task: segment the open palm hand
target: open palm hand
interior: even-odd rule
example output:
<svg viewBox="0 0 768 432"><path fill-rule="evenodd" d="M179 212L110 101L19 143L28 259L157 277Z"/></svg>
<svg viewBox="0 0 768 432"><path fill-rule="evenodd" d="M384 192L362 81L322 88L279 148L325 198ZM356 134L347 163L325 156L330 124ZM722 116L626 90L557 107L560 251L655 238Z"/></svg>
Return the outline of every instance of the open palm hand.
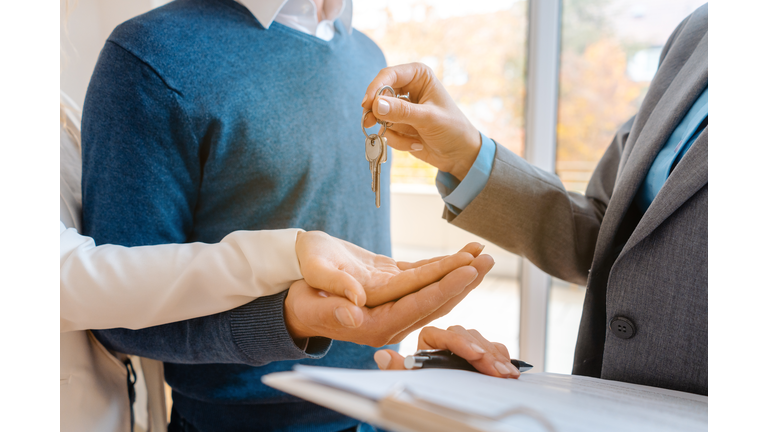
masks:
<svg viewBox="0 0 768 432"><path fill-rule="evenodd" d="M478 243L470 243L456 254L424 260L413 263L396 261L389 257L368 251L351 243L332 237L318 230L299 234L297 240L296 249L302 272L308 285L347 298L356 305L374 307L402 297L438 281L453 270L469 265L482 251L483 246Z"/></svg>

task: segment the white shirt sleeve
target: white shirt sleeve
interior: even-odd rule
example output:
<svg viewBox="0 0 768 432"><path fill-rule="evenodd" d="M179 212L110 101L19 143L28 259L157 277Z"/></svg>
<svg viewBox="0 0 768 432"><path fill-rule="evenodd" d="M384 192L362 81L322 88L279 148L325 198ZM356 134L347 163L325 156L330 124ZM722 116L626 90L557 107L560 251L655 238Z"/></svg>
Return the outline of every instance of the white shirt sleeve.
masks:
<svg viewBox="0 0 768 432"><path fill-rule="evenodd" d="M125 328L138 329L218 313L246 304L257 297L274 294L286 289L295 281L303 278L295 251L295 245L298 229L233 232L216 244L193 243L132 247L109 245L96 246L90 237L82 236L74 228L67 228L60 220L60 332L88 329Z"/></svg>

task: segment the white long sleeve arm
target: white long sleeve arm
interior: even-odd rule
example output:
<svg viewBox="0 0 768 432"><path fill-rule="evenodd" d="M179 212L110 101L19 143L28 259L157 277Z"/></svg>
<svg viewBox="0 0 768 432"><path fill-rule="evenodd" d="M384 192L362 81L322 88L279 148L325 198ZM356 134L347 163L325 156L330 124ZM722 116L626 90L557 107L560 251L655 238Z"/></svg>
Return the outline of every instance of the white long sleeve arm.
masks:
<svg viewBox="0 0 768 432"><path fill-rule="evenodd" d="M295 251L295 245L298 229L233 232L216 244L195 243L132 247L109 245L96 246L93 240L60 223L60 332L89 329L124 328L138 329L222 312L245 304L257 297L274 294L288 288L292 282L303 278Z"/></svg>

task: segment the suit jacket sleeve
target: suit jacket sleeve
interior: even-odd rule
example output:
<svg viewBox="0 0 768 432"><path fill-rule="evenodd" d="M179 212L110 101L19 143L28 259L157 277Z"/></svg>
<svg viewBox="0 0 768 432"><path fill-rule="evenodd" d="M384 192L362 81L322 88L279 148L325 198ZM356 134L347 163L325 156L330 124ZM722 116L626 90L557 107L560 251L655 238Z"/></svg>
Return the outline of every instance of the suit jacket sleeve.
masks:
<svg viewBox="0 0 768 432"><path fill-rule="evenodd" d="M557 176L535 167L502 146L498 146L490 177L484 189L459 215L455 215L446 208L443 217L453 224L488 240L513 253L523 256L545 272L567 281L584 285L590 268L601 223L612 194L623 149L633 122L633 117L620 128L598 165L590 180L585 194L567 191Z"/></svg>

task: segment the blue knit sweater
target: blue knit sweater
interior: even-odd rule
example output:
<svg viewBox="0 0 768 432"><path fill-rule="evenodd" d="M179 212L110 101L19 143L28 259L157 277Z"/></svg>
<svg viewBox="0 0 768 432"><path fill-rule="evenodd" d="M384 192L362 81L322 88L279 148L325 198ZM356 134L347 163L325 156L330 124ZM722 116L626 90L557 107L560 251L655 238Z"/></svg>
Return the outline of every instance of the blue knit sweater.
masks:
<svg viewBox="0 0 768 432"><path fill-rule="evenodd" d="M86 95L82 122L84 229L98 244L145 245L192 241L215 242L234 230L256 230L294 227L324 231L381 254L390 254L388 164L382 174L382 209L375 208L360 126L360 99L370 81L385 64L382 53L370 39L356 31L349 35L337 21L337 35L330 43L275 23L266 31L246 8L231 0L178 0L118 26L103 47ZM95 332L98 339L111 349L166 361L166 379L173 389L174 408L200 431L258 430L335 431L355 425L356 421L286 395L260 383L262 374L291 369L295 363L374 369L373 348L315 337L306 352L295 346L285 327L283 316L284 293L256 300L230 312L137 331L122 329Z"/></svg>

